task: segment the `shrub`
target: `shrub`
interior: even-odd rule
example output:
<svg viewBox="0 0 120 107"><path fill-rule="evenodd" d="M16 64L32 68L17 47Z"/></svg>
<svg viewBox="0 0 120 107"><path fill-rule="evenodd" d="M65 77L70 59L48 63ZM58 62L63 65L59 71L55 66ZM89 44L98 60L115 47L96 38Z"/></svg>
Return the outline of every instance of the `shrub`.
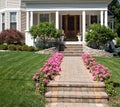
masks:
<svg viewBox="0 0 120 107"><path fill-rule="evenodd" d="M15 49L16 51L16 46L14 44L10 44L9 46L8 44L8 50L14 51Z"/></svg>
<svg viewBox="0 0 120 107"><path fill-rule="evenodd" d="M40 38L43 42L44 45L43 48L47 48L45 46L47 42L48 41L52 38L58 38L62 35L62 31L55 28L54 24L52 23L47 22L43 22L38 25L33 26L31 27L29 32L31 32L29 33L33 36L34 40L37 36L40 37Z"/></svg>
<svg viewBox="0 0 120 107"><path fill-rule="evenodd" d="M2 43L0 46L0 50L7 50L8 46L7 48L7 45L3 45Z"/></svg>
<svg viewBox="0 0 120 107"><path fill-rule="evenodd" d="M120 38L118 36L116 39L116 46L119 47L120 47Z"/></svg>
<svg viewBox="0 0 120 107"><path fill-rule="evenodd" d="M88 45L89 46L93 48L101 49L101 47L104 48L107 46L108 42L109 42L114 39L117 35L116 33L109 28L105 26L101 26L100 24L92 24L87 31L86 36L86 41Z"/></svg>
<svg viewBox="0 0 120 107"><path fill-rule="evenodd" d="M16 50L18 51L22 51L22 46L20 45L16 45Z"/></svg>
<svg viewBox="0 0 120 107"><path fill-rule="evenodd" d="M0 43L14 44L23 44L24 42L24 34L17 30L13 29L9 29L2 31L0 34Z"/></svg>
<svg viewBox="0 0 120 107"><path fill-rule="evenodd" d="M35 48L33 46L29 46L31 47L28 47L28 51L35 51Z"/></svg>
<svg viewBox="0 0 120 107"><path fill-rule="evenodd" d="M29 51L29 47L27 45L23 45L22 47L22 51Z"/></svg>

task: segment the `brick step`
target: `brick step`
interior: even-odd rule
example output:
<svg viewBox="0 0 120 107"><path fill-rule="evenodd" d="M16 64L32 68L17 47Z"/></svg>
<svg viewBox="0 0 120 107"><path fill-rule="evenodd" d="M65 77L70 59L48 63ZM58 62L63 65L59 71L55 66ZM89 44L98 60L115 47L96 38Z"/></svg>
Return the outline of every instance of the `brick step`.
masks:
<svg viewBox="0 0 120 107"><path fill-rule="evenodd" d="M47 87L54 86L58 87L62 86L69 87L82 87L95 88L105 88L105 84L102 82L88 82L90 83L86 82L82 82L76 81L75 82L71 81L63 81L65 82L59 81L54 81L50 82L47 86Z"/></svg>
<svg viewBox="0 0 120 107"><path fill-rule="evenodd" d="M81 56L83 54L81 53L63 53L65 57L66 56Z"/></svg>
<svg viewBox="0 0 120 107"><path fill-rule="evenodd" d="M71 91L50 91L49 93L48 91L45 95L47 102L63 102L78 103L108 103L108 95L104 92L85 92Z"/></svg>
<svg viewBox="0 0 120 107"><path fill-rule="evenodd" d="M80 53L84 51L82 50L70 50L72 49L66 50L65 48L64 53Z"/></svg>
<svg viewBox="0 0 120 107"><path fill-rule="evenodd" d="M109 107L108 104L102 103L64 103L60 102L62 103L58 102L60 103L49 103L45 106L48 107Z"/></svg>
<svg viewBox="0 0 120 107"><path fill-rule="evenodd" d="M78 54L83 52L81 51L66 51L65 49L64 53L68 54L66 53L70 54L68 53L74 54L74 53Z"/></svg>
<svg viewBox="0 0 120 107"><path fill-rule="evenodd" d="M73 87L65 87L59 86L61 87L47 87L47 92L52 90L59 91L84 91L95 92L93 91L102 92L100 91L105 92L105 88L101 88L91 87L92 88L88 87L77 87L79 86Z"/></svg>
<svg viewBox="0 0 120 107"><path fill-rule="evenodd" d="M83 48L82 47L76 48L77 47L73 48L74 47L68 48L66 46L65 50L83 50Z"/></svg>

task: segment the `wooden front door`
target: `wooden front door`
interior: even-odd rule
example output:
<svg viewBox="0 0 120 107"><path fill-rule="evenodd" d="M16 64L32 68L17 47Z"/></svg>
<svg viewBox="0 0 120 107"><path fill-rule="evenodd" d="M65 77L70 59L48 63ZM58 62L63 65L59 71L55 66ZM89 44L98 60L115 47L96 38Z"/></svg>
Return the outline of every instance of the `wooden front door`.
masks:
<svg viewBox="0 0 120 107"><path fill-rule="evenodd" d="M79 16L77 15L63 15L62 18L62 28L64 31L66 38L66 40L72 40L70 41L75 40L77 40L77 37L76 36L79 31L80 27L79 29L80 25Z"/></svg>

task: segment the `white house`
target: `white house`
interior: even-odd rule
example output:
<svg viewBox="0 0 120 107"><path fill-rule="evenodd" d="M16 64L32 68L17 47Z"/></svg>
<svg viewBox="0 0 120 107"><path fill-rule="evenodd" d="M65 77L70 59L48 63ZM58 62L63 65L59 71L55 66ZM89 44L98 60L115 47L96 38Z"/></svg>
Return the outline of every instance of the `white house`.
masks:
<svg viewBox="0 0 120 107"><path fill-rule="evenodd" d="M72 39L77 35L78 31L82 36L83 37L82 42L85 42L85 33L88 26L93 23L99 23L102 25L108 26L108 4L113 0L0 0L0 31L4 30L5 29L14 28L26 33L25 34L26 38L25 43L30 46L33 45L33 40L31 36L28 32L30 27L37 24L41 22L52 22L54 23L56 28L59 29L64 30L64 31L66 38L71 39Z"/></svg>

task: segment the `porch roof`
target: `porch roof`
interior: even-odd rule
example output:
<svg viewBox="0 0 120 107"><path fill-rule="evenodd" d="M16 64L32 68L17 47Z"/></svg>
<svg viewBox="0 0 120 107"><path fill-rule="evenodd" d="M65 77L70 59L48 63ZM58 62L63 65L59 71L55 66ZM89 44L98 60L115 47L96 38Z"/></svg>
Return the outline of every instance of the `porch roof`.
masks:
<svg viewBox="0 0 120 107"><path fill-rule="evenodd" d="M29 3L39 3L43 4L41 3L52 4L74 4L72 3L77 4L108 4L113 0L22 0L22 2Z"/></svg>

